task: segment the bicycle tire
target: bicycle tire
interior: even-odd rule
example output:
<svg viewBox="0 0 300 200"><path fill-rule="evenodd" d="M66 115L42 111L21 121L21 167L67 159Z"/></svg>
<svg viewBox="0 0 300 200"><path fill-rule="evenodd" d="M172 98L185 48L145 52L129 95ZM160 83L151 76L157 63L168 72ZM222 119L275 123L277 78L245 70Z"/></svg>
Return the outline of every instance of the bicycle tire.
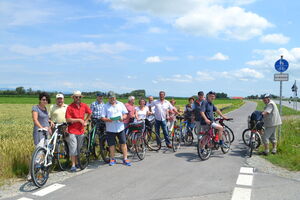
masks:
<svg viewBox="0 0 300 200"><path fill-rule="evenodd" d="M172 134L172 148L175 153L180 147L181 143L181 133L179 129L177 127Z"/></svg>
<svg viewBox="0 0 300 200"><path fill-rule="evenodd" d="M193 144L194 137L192 131L193 130L187 129L187 131L184 137L184 141L185 145L190 146Z"/></svg>
<svg viewBox="0 0 300 200"><path fill-rule="evenodd" d="M146 152L146 148L145 141L142 136L138 136L134 145L135 150L138 158L141 160L143 160L145 158Z"/></svg>
<svg viewBox="0 0 300 200"><path fill-rule="evenodd" d="M91 145L92 147L92 153L95 159L98 160L100 157L101 150L100 143L100 135L97 133L95 133L94 138L93 144Z"/></svg>
<svg viewBox="0 0 300 200"><path fill-rule="evenodd" d="M197 148L198 156L199 156L201 160L205 160L209 159L210 155L211 157L212 150L209 144L209 143L211 139L209 135L205 135L198 140Z"/></svg>
<svg viewBox="0 0 300 200"><path fill-rule="evenodd" d="M32 180L34 184L35 185L40 188L41 187L46 184L47 181L49 177L49 168L44 166L45 163L46 149L41 147L39 147L35 149L32 155L31 166L30 171Z"/></svg>
<svg viewBox="0 0 300 200"><path fill-rule="evenodd" d="M58 165L60 169L60 170L65 171L69 170L71 167L71 161L69 155L69 151L68 147L67 142L61 139L59 139L57 143L56 149L57 148L56 152L54 154L55 158L57 159Z"/></svg>
<svg viewBox="0 0 300 200"><path fill-rule="evenodd" d="M231 128L229 128L226 124L225 127L225 131L226 129L229 130L230 138L230 143L233 143L234 139L235 141L235 136Z"/></svg>
<svg viewBox="0 0 300 200"><path fill-rule="evenodd" d="M251 135L251 129L248 128L244 130L242 134L242 138L245 145L249 146L249 143Z"/></svg>
<svg viewBox="0 0 300 200"><path fill-rule="evenodd" d="M101 136L100 139L100 150L101 148L100 154L102 159L105 163L109 163L110 162L109 151L109 147L107 141L107 134L106 136L105 134Z"/></svg>
<svg viewBox="0 0 300 200"><path fill-rule="evenodd" d="M149 149L150 150L155 151L159 151L161 148L161 140L160 136L156 134L156 132L151 130L147 130L146 134L145 135L145 142L147 146Z"/></svg>
<svg viewBox="0 0 300 200"><path fill-rule="evenodd" d="M227 147L221 147L222 152L225 154L229 152L231 143L230 136L230 135L229 131L225 129L223 132L222 137L222 139L224 143Z"/></svg>
<svg viewBox="0 0 300 200"><path fill-rule="evenodd" d="M89 142L87 137L85 136L84 136L81 147L79 151L78 159L78 163L81 170L84 170L87 166L89 164L90 158L90 153L88 147L88 142Z"/></svg>

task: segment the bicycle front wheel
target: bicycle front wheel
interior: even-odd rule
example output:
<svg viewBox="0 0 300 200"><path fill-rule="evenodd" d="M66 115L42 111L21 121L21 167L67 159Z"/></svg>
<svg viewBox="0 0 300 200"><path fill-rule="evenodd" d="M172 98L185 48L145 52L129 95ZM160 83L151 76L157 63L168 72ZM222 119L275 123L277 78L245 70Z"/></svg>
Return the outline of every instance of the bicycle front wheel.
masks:
<svg viewBox="0 0 300 200"><path fill-rule="evenodd" d="M242 134L242 138L245 145L249 146L250 142L249 144L251 135L251 129L245 129Z"/></svg>
<svg viewBox="0 0 300 200"><path fill-rule="evenodd" d="M88 144L88 139L85 135L82 142L82 145L79 151L78 162L79 165L81 170L85 169L89 163L90 151L89 153Z"/></svg>
<svg viewBox="0 0 300 200"><path fill-rule="evenodd" d="M46 159L46 149L45 149L41 147L37 147L33 153L31 163L31 169L30 169L32 180L34 184L35 185L40 188L41 187L47 182L49 175L49 168L47 167L45 167Z"/></svg>
<svg viewBox="0 0 300 200"><path fill-rule="evenodd" d="M57 143L57 152L54 153L55 157L56 158L60 169L63 171L69 170L71 167L71 163L69 155L69 151L67 143L62 139L59 139Z"/></svg>
<svg viewBox="0 0 300 200"><path fill-rule="evenodd" d="M222 152L225 154L229 152L231 143L230 139L230 135L229 131L225 129L223 132L222 137L223 143L224 141L224 146L221 147Z"/></svg>
<svg viewBox="0 0 300 200"><path fill-rule="evenodd" d="M230 143L234 143L233 142L235 138L234 134L231 128L229 128L226 124L225 126L225 130L227 130L229 134L230 138Z"/></svg>
<svg viewBox="0 0 300 200"><path fill-rule="evenodd" d="M201 160L206 160L211 156L212 150L209 143L210 143L210 137L209 135L205 135L199 139L198 142L197 148L198 156L199 156Z"/></svg>
<svg viewBox="0 0 300 200"><path fill-rule="evenodd" d="M180 147L181 141L181 134L179 129L177 128L175 129L174 130L174 131L172 135L172 148L175 153Z"/></svg>
<svg viewBox="0 0 300 200"><path fill-rule="evenodd" d="M100 138L100 150L101 148L100 154L102 158L105 163L109 163L110 162L109 153L109 147L107 141L107 135L102 135Z"/></svg>
<svg viewBox="0 0 300 200"><path fill-rule="evenodd" d="M92 152L95 159L98 160L100 156L101 151L100 142L100 136L97 132L94 136L94 140L92 146Z"/></svg>
<svg viewBox="0 0 300 200"><path fill-rule="evenodd" d="M160 136L156 134L156 132L151 130L147 130L146 134L145 135L145 142L148 148L153 151L159 151L161 148L161 140Z"/></svg>
<svg viewBox="0 0 300 200"><path fill-rule="evenodd" d="M135 150L137 155L140 160L143 160L145 157L146 152L146 148L145 141L142 136L138 136L134 146L135 146Z"/></svg>
<svg viewBox="0 0 300 200"><path fill-rule="evenodd" d="M190 146L193 144L194 137L193 136L192 130L189 128L188 129L187 127L186 132L184 136L184 139L185 145Z"/></svg>

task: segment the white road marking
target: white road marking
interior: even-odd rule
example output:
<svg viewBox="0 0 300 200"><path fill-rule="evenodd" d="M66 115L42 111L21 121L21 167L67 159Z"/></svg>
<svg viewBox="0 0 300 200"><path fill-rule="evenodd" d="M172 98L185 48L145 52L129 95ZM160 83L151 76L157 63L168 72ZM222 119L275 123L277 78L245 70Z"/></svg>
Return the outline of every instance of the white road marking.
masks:
<svg viewBox="0 0 300 200"><path fill-rule="evenodd" d="M34 193L33 194L33 195L40 196L44 196L52 192L61 188L65 186L66 185L58 184L54 184L52 185L47 187Z"/></svg>
<svg viewBox="0 0 300 200"><path fill-rule="evenodd" d="M253 174L254 170L253 168L247 167L241 167L240 172L240 173L247 174Z"/></svg>
<svg viewBox="0 0 300 200"><path fill-rule="evenodd" d="M239 185L247 186L251 186L252 184L253 179L253 175L246 175L240 174L238 177L236 184Z"/></svg>
<svg viewBox="0 0 300 200"><path fill-rule="evenodd" d="M17 199L20 200L34 200L29 198L24 197Z"/></svg>
<svg viewBox="0 0 300 200"><path fill-rule="evenodd" d="M233 194L231 200L250 200L251 198L251 189L246 188L242 188L236 187L233 192Z"/></svg>

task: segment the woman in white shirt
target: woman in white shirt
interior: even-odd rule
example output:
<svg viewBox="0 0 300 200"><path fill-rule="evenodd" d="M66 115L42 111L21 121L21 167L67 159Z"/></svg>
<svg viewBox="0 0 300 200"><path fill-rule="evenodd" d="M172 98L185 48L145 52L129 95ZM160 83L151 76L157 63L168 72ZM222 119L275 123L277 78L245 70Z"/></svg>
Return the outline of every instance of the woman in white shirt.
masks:
<svg viewBox="0 0 300 200"><path fill-rule="evenodd" d="M141 105L135 108L136 110L136 117L137 121L144 120L148 117L147 116L151 114L151 112L150 112L148 107L146 106L146 102L145 100L141 98L139 101L139 105Z"/></svg>

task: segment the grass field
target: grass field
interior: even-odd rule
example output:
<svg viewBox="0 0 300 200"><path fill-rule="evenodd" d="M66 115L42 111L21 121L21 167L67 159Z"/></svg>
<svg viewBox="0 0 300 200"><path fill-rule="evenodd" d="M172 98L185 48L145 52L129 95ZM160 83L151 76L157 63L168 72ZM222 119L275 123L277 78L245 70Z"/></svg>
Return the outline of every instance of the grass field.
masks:
<svg viewBox="0 0 300 200"><path fill-rule="evenodd" d="M10 178L25 177L28 172L28 167L31 157L31 153L33 152L34 148L32 136L33 122L32 123L31 113L32 105L36 105L38 101L37 98L13 98L9 97L1 98L0 96L0 102L3 104L0 104L0 185L5 179ZM220 108L227 107L229 106L229 108L225 110L227 112L231 110L235 109L243 105L243 101L239 100L216 100L215 104ZM187 100L181 99L176 99L177 103L176 105L178 106L183 110L184 105L187 103ZM83 102L90 104L95 99L83 99ZM65 102L70 103L72 100L67 98ZM121 99L121 101L126 102L126 99Z"/></svg>
<svg viewBox="0 0 300 200"><path fill-rule="evenodd" d="M278 152L276 155L262 156L274 164L285 168L289 170L300 171L300 120L299 115L300 117L300 112L290 108L283 106L282 109L282 120L283 118L282 130L280 139L280 143L278 145ZM263 110L265 105L262 101L258 101L257 110ZM263 151L263 147L261 147L259 151ZM271 149L271 144L270 147Z"/></svg>

